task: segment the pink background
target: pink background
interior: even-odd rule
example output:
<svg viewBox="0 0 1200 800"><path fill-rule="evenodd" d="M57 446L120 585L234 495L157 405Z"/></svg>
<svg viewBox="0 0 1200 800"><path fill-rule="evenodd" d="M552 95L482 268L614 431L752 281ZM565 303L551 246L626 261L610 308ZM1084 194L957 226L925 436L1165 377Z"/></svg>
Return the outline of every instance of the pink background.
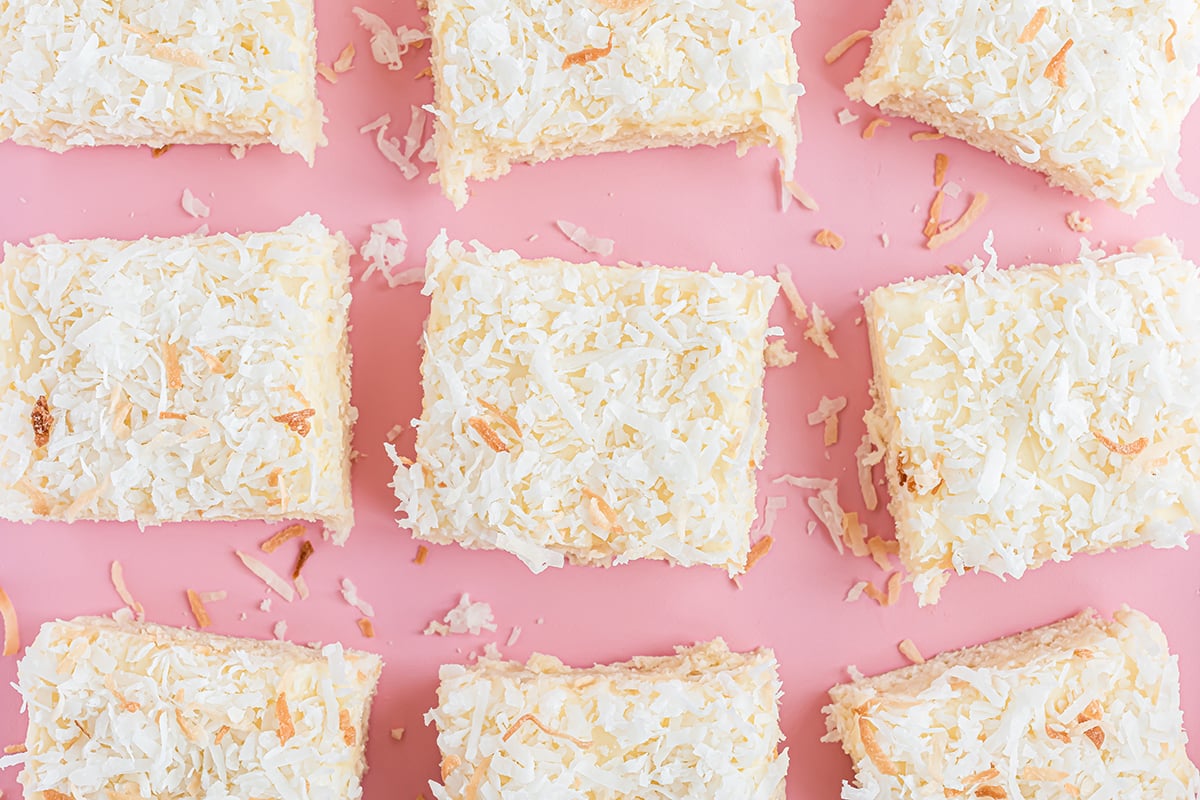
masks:
<svg viewBox="0 0 1200 800"><path fill-rule="evenodd" d="M367 40L345 4L319 1L320 58L329 63L349 40L358 47L357 65L334 86L321 81L330 145L319 152L315 168L262 147L236 162L225 147L180 147L153 161L147 149L76 151L60 156L7 144L0 146L0 239L18 241L49 230L63 237L172 235L198 226L178 205L185 186L212 206L212 230L272 229L310 210L360 244L371 222L397 216L411 239L408 267L422 264L424 249L439 229L533 256L584 257L551 224L560 217L616 240L615 259L770 273L779 262L791 265L803 295L823 306L838 326L832 338L842 358L832 362L806 341L781 302L773 313L800 361L768 373L769 456L760 477L764 495L787 494L774 549L735 589L719 571L644 563L605 571L573 568L532 576L514 557L435 546L423 567L411 563L417 544L393 523L390 469L381 445L389 428L420 413L418 336L427 305L414 286L390 290L378 277L353 289L354 399L360 410L354 480L358 524L344 550L321 542L305 571L314 596L290 605L275 597L271 614L257 610L267 590L234 559L233 548L251 549L278 527L260 523L175 525L141 533L132 525L0 525L0 582L18 606L24 644L48 618L111 612L121 605L107 578L111 560L122 560L129 586L154 622L191 625L184 589L229 591L228 600L209 604L216 632L267 638L280 618L294 641L335 640L382 653L387 663L372 719L366 798L415 797L437 773L435 734L420 718L434 700L437 667L496 641L510 658L545 650L578 665L668 651L672 645L723 635L735 648L775 647L784 681L783 724L792 756L789 798L831 798L852 771L837 745L820 744L825 693L851 663L870 673L902 666L896 642L910 636L927 655L1049 622L1091 605L1107 611L1125 602L1160 620L1181 660L1186 722L1200 727L1200 551L1138 549L1047 566L1007 585L989 576L952 579L938 607L919 611L910 593L894 608L842 601L852 582L884 576L869 560L838 556L824 532L808 537L805 493L769 484L780 473L839 478L845 508L861 510L852 458L867 401L868 353L858 292L911 275L928 275L977 251L988 229L995 229L1001 262L1058 261L1076 254L1079 236L1065 227L1064 213L1079 208L1096 223L1092 238L1118 247L1164 231L1187 240L1196 213L1159 188L1157 202L1134 219L1047 187L1040 177L948 140L912 143L913 124L898 120L868 141L859 136L872 111L847 102L841 91L865 56L863 43L830 68L821 57L844 34L877 23L885 0L848 3L799 2L796 42L804 85L799 180L820 201L821 212L778 211L771 153L758 151L738 161L731 147L590 157L516 170L500 181L474 185L471 203L458 214L424 178L407 183L357 128L388 111L398 136L406 129L410 104L429 101L430 82L418 77L428 50L413 51L400 73L371 62ZM921 234L936 151L949 155L949 176L966 190L945 212L956 217L976 189L992 197L985 216L961 240L936 253L923 249ZM500 629L491 637L421 637L428 620L441 617L463 591L492 604ZM827 451L804 417L823 395L848 397L840 442ZM364 640L336 587L347 575L376 608L377 639ZM1194 115L1185 132L1184 183L1200 190L1200 122ZM0 692L0 744L24 739L16 692ZM420 24L413 2L362 1L394 24ZM846 237L837 253L811 243L822 226ZM290 568L295 552L292 544L265 558L280 571ZM0 775L0 791L19 797L15 768ZM891 535L886 513L865 516L874 532ZM15 681L15 658L0 659L0 681ZM834 115L848 105L862 119L841 127ZM502 646L514 624L524 631L515 647ZM408 730L399 744L387 736L394 726ZM398 443L411 452L411 432ZM1200 761L1200 738L1190 751Z"/></svg>

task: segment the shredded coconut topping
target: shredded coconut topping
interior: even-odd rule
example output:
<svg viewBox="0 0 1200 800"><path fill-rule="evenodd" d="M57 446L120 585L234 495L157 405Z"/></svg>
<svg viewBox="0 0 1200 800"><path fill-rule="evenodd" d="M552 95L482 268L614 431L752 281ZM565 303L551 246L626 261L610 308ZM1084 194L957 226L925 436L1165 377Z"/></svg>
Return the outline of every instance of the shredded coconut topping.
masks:
<svg viewBox="0 0 1200 800"><path fill-rule="evenodd" d="M207 218L210 214L210 208L192 193L190 189L184 188L181 200L181 205L184 211L193 218Z"/></svg>
<svg viewBox="0 0 1200 800"><path fill-rule="evenodd" d="M551 656L535 655L525 665L483 657L475 666L446 665L440 670L439 705L428 713L426 721L437 725L442 761L442 783L430 782L435 800L522 794L545 796L647 797L648 787L664 797L782 798L789 754L777 750L781 740L777 703L780 687L774 655L765 649L743 654L731 653L721 640L677 650L678 655L572 670Z"/></svg>
<svg viewBox="0 0 1200 800"><path fill-rule="evenodd" d="M432 295L431 317L425 333L423 418L417 423L417 463L407 464L388 446L397 469L393 483L404 519L421 540L509 550L536 571L571 560L592 564L620 563L641 557L720 566L735 574L744 567L754 513L754 472L762 457L764 435L762 393L767 315L777 287L772 279L659 268L605 267L552 260L524 261L511 251L493 253L474 243L469 249L442 236L430 247L426 293ZM519 423L520 436L497 415L485 418L505 449L487 443L469 419L482 418L480 398L486 398ZM594 514L585 490L602 500L616 515Z"/></svg>
<svg viewBox="0 0 1200 800"><path fill-rule="evenodd" d="M484 630L493 631L497 628L490 605L484 602L472 602L468 594L463 592L456 606L446 613L442 621L432 620L424 631L424 635L437 635L441 636L456 634L480 635Z"/></svg>
<svg viewBox="0 0 1200 800"><path fill-rule="evenodd" d="M375 612L373 606L359 597L357 587L350 578L343 578L341 582L341 594L346 603L352 606L361 612L365 617L375 617Z"/></svg>
<svg viewBox="0 0 1200 800"><path fill-rule="evenodd" d="M389 70L399 71L403 66L402 59L413 45L429 39L429 33L398 25L395 30L379 16L356 6L352 10L362 27L371 34L370 44L372 56L377 63L387 66ZM354 53L351 49L351 60Z"/></svg>
<svg viewBox="0 0 1200 800"><path fill-rule="evenodd" d="M947 275L878 289L865 301L877 371L872 391L877 400L866 421L877 457L885 460L903 563L923 604L935 601L950 569L960 573L975 570L1016 577L1048 560L1146 543L1159 547L1184 546L1186 533L1200 526L1200 397L1188 387L1200 384L1200 316L1200 275L1169 240L1147 239L1128 252L1110 255L1083 247L1077 263L998 270L993 250L987 265L975 258L965 275Z"/></svg>

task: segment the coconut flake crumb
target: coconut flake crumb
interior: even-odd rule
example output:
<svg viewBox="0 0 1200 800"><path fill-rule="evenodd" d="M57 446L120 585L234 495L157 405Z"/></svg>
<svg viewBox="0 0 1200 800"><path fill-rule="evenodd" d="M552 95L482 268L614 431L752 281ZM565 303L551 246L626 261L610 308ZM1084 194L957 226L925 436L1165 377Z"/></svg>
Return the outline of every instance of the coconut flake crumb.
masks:
<svg viewBox="0 0 1200 800"><path fill-rule="evenodd" d="M906 638L900 641L898 645L898 649L901 654L913 664L923 664L927 661L915 644L911 639Z"/></svg>
<svg viewBox="0 0 1200 800"><path fill-rule="evenodd" d="M353 62L356 55L356 49L353 43L348 43L339 54L339 55L332 65L332 70L338 74L342 74L350 70L353 66Z"/></svg>
<svg viewBox="0 0 1200 800"><path fill-rule="evenodd" d="M824 444L828 447L838 442L838 414L846 408L847 400L845 396L840 396L833 398L822 396L816 410L808 414L807 418L809 425L824 425Z"/></svg>
<svg viewBox="0 0 1200 800"><path fill-rule="evenodd" d="M505 644L506 647L513 647L517 642L522 632L522 628L519 626L513 626Z"/></svg>
<svg viewBox="0 0 1200 800"><path fill-rule="evenodd" d="M403 59L414 43L430 39L429 33L401 25L393 31L390 25L380 17L357 6L352 9L362 27L371 34L370 43L372 56L377 63L384 65L390 70L397 71L403 68Z"/></svg>
<svg viewBox="0 0 1200 800"><path fill-rule="evenodd" d="M110 568L110 578L116 592L121 599L139 622L145 620L144 608L131 594L125 581L121 562L114 560Z"/></svg>
<svg viewBox="0 0 1200 800"><path fill-rule="evenodd" d="M864 128L861 135L863 139L868 140L873 139L879 127L889 127L891 122L885 118L881 117L876 117L869 122Z"/></svg>
<svg viewBox="0 0 1200 800"><path fill-rule="evenodd" d="M829 337L829 333L836 327L828 318L823 310L815 302L811 304L810 321L804 333L805 338L820 348L831 360L839 357Z"/></svg>
<svg viewBox="0 0 1200 800"><path fill-rule="evenodd" d="M788 349L786 343L783 339L776 339L767 346L764 351L764 358L765 362L768 367L782 367L792 365L797 359L797 353Z"/></svg>
<svg viewBox="0 0 1200 800"><path fill-rule="evenodd" d="M814 237L815 244L835 250L839 250L844 246L845 242L844 238L829 229L820 229Z"/></svg>
<svg viewBox="0 0 1200 800"><path fill-rule="evenodd" d="M784 296L796 321L803 321L809 318L805 302L798 291L790 270L786 265L776 264L776 276Z"/></svg>
<svg viewBox="0 0 1200 800"><path fill-rule="evenodd" d="M870 30L857 30L844 38L830 48L824 56L825 64L832 64L842 57L853 45L862 40L870 37L872 33Z"/></svg>
<svg viewBox="0 0 1200 800"><path fill-rule="evenodd" d="M819 211L819 205L812 195L795 181L789 180L784 180L783 185L785 192L783 196L783 209L785 212L790 205L790 200L794 199L804 208L810 211Z"/></svg>
<svg viewBox="0 0 1200 800"><path fill-rule="evenodd" d="M356 585L348 578L343 578L341 582L341 594L346 603L354 607L367 617L375 617L375 612L372 606L358 596L358 591Z"/></svg>
<svg viewBox="0 0 1200 800"><path fill-rule="evenodd" d="M860 118L846 107L837 112L837 119L840 125L844 126L858 120Z"/></svg>
<svg viewBox="0 0 1200 800"><path fill-rule="evenodd" d="M248 149L247 145L237 144L230 146L230 153L235 160L242 160L246 154Z"/></svg>
<svg viewBox="0 0 1200 800"><path fill-rule="evenodd" d="M277 621L273 627L273 637L277 640L284 640L286 636L288 627L287 621L282 619Z"/></svg>
<svg viewBox="0 0 1200 800"><path fill-rule="evenodd" d="M382 274L390 288L424 281L424 266L396 272L395 268L401 264L406 257L408 244L407 237L399 220L393 218L381 222L373 223L367 240L359 250L361 256L368 264L359 281L365 281L378 272Z"/></svg>
<svg viewBox="0 0 1200 800"><path fill-rule="evenodd" d="M463 593L455 607L446 613L441 622L432 620L423 631L424 635L438 635L463 634L478 635L484 630L493 631L497 628L490 605L484 602L471 602L469 594Z"/></svg>
<svg viewBox="0 0 1200 800"><path fill-rule="evenodd" d="M880 239L882 247L886 250L890 245L890 239L889 235L885 232L880 234Z"/></svg>
<svg viewBox="0 0 1200 800"><path fill-rule="evenodd" d="M946 197L953 199L957 199L961 194L963 189L959 184L953 181L946 181L941 188Z"/></svg>
<svg viewBox="0 0 1200 800"><path fill-rule="evenodd" d="M606 257L611 256L614 251L615 244L613 240L593 236L584 228L568 221L562 220L556 220L555 225L567 238L586 252Z"/></svg>
<svg viewBox="0 0 1200 800"><path fill-rule="evenodd" d="M1089 217L1085 216L1076 209L1067 213L1065 218L1067 227L1071 230L1078 233L1085 233L1090 232L1093 228L1092 222Z"/></svg>
<svg viewBox="0 0 1200 800"><path fill-rule="evenodd" d="M825 527L839 554L844 554L845 527L844 522L845 514L838 499L837 490L838 480L806 477L784 474L775 479L774 483L783 483L799 488L816 492L806 500L817 519ZM810 525L809 529L810 535L815 527Z"/></svg>
<svg viewBox="0 0 1200 800"><path fill-rule="evenodd" d="M399 727L390 729L390 736L393 740L398 742L402 740L404 736L405 730L403 727Z"/></svg>
<svg viewBox="0 0 1200 800"><path fill-rule="evenodd" d="M493 660L502 660L503 656L495 642L489 642L484 645L483 656L486 658Z"/></svg>
<svg viewBox="0 0 1200 800"><path fill-rule="evenodd" d="M247 568L251 572L262 580L265 584L288 602L294 599L294 589L268 566L259 560L240 551L235 550L235 554Z"/></svg>
<svg viewBox="0 0 1200 800"><path fill-rule="evenodd" d="M406 430L406 426L402 424L396 424L389 429L385 436L387 442L394 443L404 432Z"/></svg>
<svg viewBox="0 0 1200 800"><path fill-rule="evenodd" d="M844 602L848 603L852 603L858 600L863 594L866 589L870 584L869 582L860 580L852 585L844 598Z"/></svg>
<svg viewBox="0 0 1200 800"><path fill-rule="evenodd" d="M357 620L357 624L364 638L374 638L375 632L373 621L365 616Z"/></svg>
<svg viewBox="0 0 1200 800"><path fill-rule="evenodd" d="M189 188L185 188L182 193L181 204L183 210L193 218L207 218L210 214L210 207L194 195Z"/></svg>
<svg viewBox="0 0 1200 800"><path fill-rule="evenodd" d="M263 598L259 605L259 609L261 612L268 613L270 612L272 603L272 596L268 596Z"/></svg>
<svg viewBox="0 0 1200 800"><path fill-rule="evenodd" d="M20 650L20 641L18 621L14 605L4 589L0 586L0 619L3 623L4 629L3 649L0 654L6 657L14 655Z"/></svg>
<svg viewBox="0 0 1200 800"><path fill-rule="evenodd" d="M926 244L927 249L934 250L956 239L964 233L969 227L983 212L989 198L983 191L972 196L968 207L958 219L947 227L939 228L938 232L928 237Z"/></svg>
<svg viewBox="0 0 1200 800"><path fill-rule="evenodd" d="M412 180L419 175L419 167L411 160L416 154L415 150L408 150L407 141L404 147L397 138L388 136L388 129L391 123L391 114L384 114L362 127L358 131L363 134L375 133L375 140L377 148L384 158L399 168L406 180ZM417 111L414 106L414 116Z"/></svg>

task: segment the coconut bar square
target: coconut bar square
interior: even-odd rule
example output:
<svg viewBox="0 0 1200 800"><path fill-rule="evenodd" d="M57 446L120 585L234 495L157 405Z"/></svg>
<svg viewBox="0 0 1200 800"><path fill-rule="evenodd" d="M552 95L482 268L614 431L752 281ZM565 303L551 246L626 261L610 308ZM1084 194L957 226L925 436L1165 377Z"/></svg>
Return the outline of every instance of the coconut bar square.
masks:
<svg viewBox="0 0 1200 800"><path fill-rule="evenodd" d="M740 153L757 144L776 148L785 178L792 177L798 136L795 109L800 89L791 37L797 25L793 3L783 0L704 2L693 0L429 0L429 18L435 98L436 179L447 197L459 208L468 200L467 180L488 180L508 173L513 164L533 163L576 155L674 145L687 146L736 142Z"/></svg>
<svg viewBox="0 0 1200 800"><path fill-rule="evenodd" d="M1180 546L1200 522L1200 294L1200 275L1169 240L1146 239L1128 252L1109 255L1084 247L1076 263L1000 270L976 260L967 275L946 275L879 288L864 301L874 367L874 406L865 417L876 451L864 461L884 459L901 558L922 604L935 602L950 572L980 571L1019 578L1027 569L1075 555L1137 545Z"/></svg>
<svg viewBox="0 0 1200 800"><path fill-rule="evenodd" d="M0 517L11 520L136 520L141 526L183 520L304 519L323 522L337 543L345 540L353 523L349 486L349 440L354 411L349 402L348 243L307 215L276 232L118 241L103 239L6 246L0 269L0 329L7 331L0 366L7 391L0 398Z"/></svg>
<svg viewBox="0 0 1200 800"><path fill-rule="evenodd" d="M174 144L221 143L244 146L269 143L312 162L316 147L324 144L322 106L317 97L313 0L264 0L164 2L160 0L82 0L66 4L49 0L15 0L0 4L0 139L59 151L87 145L145 145L158 148Z"/></svg>
<svg viewBox="0 0 1200 800"><path fill-rule="evenodd" d="M87 617L46 623L18 666L19 689L29 718L20 780L27 798L91 800L122 798L262 798L266 800L354 800L360 797L370 705L383 664L379 657L330 644L318 649L281 642L231 638L156 625Z"/></svg>
<svg viewBox="0 0 1200 800"><path fill-rule="evenodd" d="M1158 800L1192 800L1200 795L1200 774L1189 760L1180 702L1180 673L1160 626L1139 612L1123 608L1109 622L1092 610L1045 627L974 647L942 654L924 663L833 687L827 713L828 732L823 741L839 742L855 764L856 784L843 783L842 800L916 800L920 798L1154 798Z"/></svg>
<svg viewBox="0 0 1200 800"><path fill-rule="evenodd" d="M789 752L777 750L782 738L777 707L781 691L774 654L767 649L735 654L719 639L709 643L677 648L674 657L638 657L623 663L574 670L551 656L536 654L525 664L483 658L473 666L448 665L441 667L437 706L426 715L426 722L437 725L443 783L429 782L436 800L469 797L655 798L662 800L707 797L783 800Z"/></svg>
<svg viewBox="0 0 1200 800"><path fill-rule="evenodd" d="M1044 174L1050 182L1084 197L1103 200L1129 213L1148 203L1150 188L1161 175L1174 195L1195 203L1177 176L1183 120L1200 93L1200 7L1192 0L1098 0L1083 6L1073 0L987 0L965 6L958 0L893 0L874 38L862 73L847 86L848 95L894 115L909 117L1006 159Z"/></svg>
<svg viewBox="0 0 1200 800"><path fill-rule="evenodd" d="M569 562L603 566L643 558L664 559L684 566L713 565L735 574L744 570L755 512L755 473L763 458L766 425L762 396L767 315L779 286L770 278L658 268L610 267L549 259L525 261L515 253L448 241L443 233L429 249L425 293L433 297L424 335L422 416L416 422L416 463L396 456L395 488L405 525L421 540L514 552L534 571Z"/></svg>

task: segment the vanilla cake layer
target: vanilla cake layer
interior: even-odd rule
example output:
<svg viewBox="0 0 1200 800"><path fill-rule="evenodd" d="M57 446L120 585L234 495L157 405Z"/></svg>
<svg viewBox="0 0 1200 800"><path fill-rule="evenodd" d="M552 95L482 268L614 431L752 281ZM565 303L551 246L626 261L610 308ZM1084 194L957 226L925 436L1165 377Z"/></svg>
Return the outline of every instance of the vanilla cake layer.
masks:
<svg viewBox="0 0 1200 800"><path fill-rule="evenodd" d="M1082 553L1136 545L1181 546L1200 520L1200 290L1200 275L1169 240L1146 239L1128 252L1109 255L1084 247L1076 263L1000 270L977 261L966 275L951 274L879 288L864 301L874 364L874 408L867 413L868 431L885 462L902 562L922 604L935 602L950 570L1021 576L1027 569Z"/></svg>
<svg viewBox="0 0 1200 800"><path fill-rule="evenodd" d="M0 397L0 517L11 520L135 520L142 525L191 519L309 519L323 522L336 541L344 541L353 523L349 486L349 435L355 413L349 402L348 244L310 214L275 232L120 241L105 239L6 246L0 269L0 331L6 331L0 357L5 392Z"/></svg>
<svg viewBox="0 0 1200 800"><path fill-rule="evenodd" d="M46 623L18 666L19 688L28 716L24 767L19 777L27 798L91 800L258 798L265 800L354 800L360 797L369 710L382 667L380 657L330 644L318 650L282 642L229 638L156 625L88 618Z"/></svg>
<svg viewBox="0 0 1200 800"><path fill-rule="evenodd" d="M894 115L909 117L1048 176L1050 182L1085 197L1104 200L1129 213L1150 202L1149 188L1163 174L1172 193L1195 203L1177 179L1182 121L1200 92L1200 6L1191 0L1097 0L1082 6L1074 0L990 0L965 6L957 0L893 0L876 32L863 72L847 86L848 95Z"/></svg>
<svg viewBox="0 0 1200 800"><path fill-rule="evenodd" d="M926 663L833 687L824 741L839 742L854 763L857 785L843 784L842 800L906 800L920 798L1022 798L1029 800L1071 800L1075 798L1143 798L1159 800L1193 800L1200 795L1200 775L1188 758L1180 701L1180 674L1161 628L1142 613L1126 609L1115 613L1111 623L1091 610L1052 625L963 650L944 653Z"/></svg>
<svg viewBox="0 0 1200 800"><path fill-rule="evenodd" d="M59 151L86 145L151 145L222 143L244 146L271 143L312 163L316 147L324 144L322 106L317 97L313 0L188 0L123 0L119 3L95 0L62 3L49 0L15 0L0 4L0 139Z"/></svg>
<svg viewBox="0 0 1200 800"><path fill-rule="evenodd" d="M437 706L426 715L426 722L437 725L443 783L429 782L436 800L567 797L594 800L605 798L642 798L646 800L681 800L700 797L784 800L788 753L777 749L783 738L777 706L781 691L776 659L770 649L734 654L720 640L677 649L676 656L635 658L629 662L574 670L551 656L536 654L525 664L484 659L471 666L448 665L441 667Z"/></svg>
<svg viewBox="0 0 1200 800"><path fill-rule="evenodd" d="M603 566L647 557L742 572L749 552L749 529L755 517L755 473L763 458L766 425L762 396L767 315L779 286L769 278L652 267L609 267L548 259L525 261L512 251L492 252L481 245L447 241L444 233L429 248L424 293L433 297L424 335L422 416L416 425L416 463L390 452L397 466L393 484L403 516L399 522L421 540L514 552L535 572L565 561Z"/></svg>
<svg viewBox="0 0 1200 800"><path fill-rule="evenodd" d="M651 0L578 2L559 0L429 0L435 103L436 181L458 209L468 200L467 182L506 175L513 164L538 162L575 155L674 145L737 143L740 154L753 145L766 144L778 150L784 175L790 179L799 135L794 111L800 89L791 37L797 25L793 4L784 0L725 0L718 2Z"/></svg>

